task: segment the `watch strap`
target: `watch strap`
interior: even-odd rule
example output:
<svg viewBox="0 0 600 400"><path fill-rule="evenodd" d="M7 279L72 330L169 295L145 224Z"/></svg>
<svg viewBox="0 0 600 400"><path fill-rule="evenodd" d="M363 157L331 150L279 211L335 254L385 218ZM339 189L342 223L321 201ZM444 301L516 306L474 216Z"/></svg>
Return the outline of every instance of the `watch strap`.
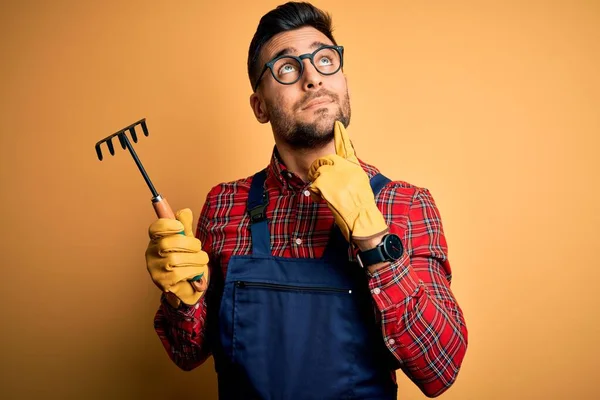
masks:
<svg viewBox="0 0 600 400"><path fill-rule="evenodd" d="M363 251L359 251L357 254L357 258L362 268L367 267L381 262L388 261L382 251L383 246L382 245L383 241L374 248L369 250Z"/></svg>

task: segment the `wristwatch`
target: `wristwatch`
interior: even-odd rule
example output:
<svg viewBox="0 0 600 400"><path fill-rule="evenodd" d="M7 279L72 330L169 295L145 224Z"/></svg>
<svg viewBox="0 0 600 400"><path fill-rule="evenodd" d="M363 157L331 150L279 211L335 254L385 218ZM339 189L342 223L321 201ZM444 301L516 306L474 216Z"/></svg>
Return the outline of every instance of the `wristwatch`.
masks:
<svg viewBox="0 0 600 400"><path fill-rule="evenodd" d="M396 261L403 255L403 246L399 236L393 233L384 235L381 242L374 248L366 251L358 251L357 258L360 265L363 268L385 261Z"/></svg>

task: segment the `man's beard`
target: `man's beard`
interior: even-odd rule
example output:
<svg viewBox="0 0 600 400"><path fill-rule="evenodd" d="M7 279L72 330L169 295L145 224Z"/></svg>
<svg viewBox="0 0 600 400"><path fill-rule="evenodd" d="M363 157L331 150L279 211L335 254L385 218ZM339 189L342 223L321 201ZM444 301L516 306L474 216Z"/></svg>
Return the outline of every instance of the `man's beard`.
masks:
<svg viewBox="0 0 600 400"><path fill-rule="evenodd" d="M286 112L276 104L268 104L269 114L273 132L278 139L284 142L291 148L297 150L308 150L322 148L334 139L334 124L337 119L347 128L350 122L351 111L348 92L346 91L343 101L340 103L340 96L327 90L323 89L314 94L310 94L306 96L294 106L293 111L297 110L306 105L309 101L322 96L331 98L334 104L338 105L337 110L331 111L327 108L318 109L314 111L316 118L313 122L309 123L298 122L294 120L292 116Z"/></svg>

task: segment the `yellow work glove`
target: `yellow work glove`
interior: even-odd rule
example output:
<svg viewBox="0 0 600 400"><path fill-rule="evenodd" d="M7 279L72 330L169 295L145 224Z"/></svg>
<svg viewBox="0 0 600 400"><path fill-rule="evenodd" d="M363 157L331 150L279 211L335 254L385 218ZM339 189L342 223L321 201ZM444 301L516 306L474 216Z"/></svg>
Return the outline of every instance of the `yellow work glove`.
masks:
<svg viewBox="0 0 600 400"><path fill-rule="evenodd" d="M145 254L147 267L153 281L159 289L167 293L171 304L179 305L179 300L188 305L196 304L204 294L208 286L209 278L208 263L209 259L207 253L202 250L200 241L192 234L192 211L187 208L176 212L176 219L160 218L150 225L149 230L150 241ZM201 280L193 284L187 280L202 274ZM184 235L179 233L183 231Z"/></svg>
<svg viewBox="0 0 600 400"><path fill-rule="evenodd" d="M309 188L315 200L325 199L334 216L336 223L349 243L353 240L367 240L388 232L388 227L383 216L377 207L368 174L362 169L343 125L340 121L336 121L334 127L334 141L336 154L322 157L314 161L309 170L308 177L312 183Z"/></svg>

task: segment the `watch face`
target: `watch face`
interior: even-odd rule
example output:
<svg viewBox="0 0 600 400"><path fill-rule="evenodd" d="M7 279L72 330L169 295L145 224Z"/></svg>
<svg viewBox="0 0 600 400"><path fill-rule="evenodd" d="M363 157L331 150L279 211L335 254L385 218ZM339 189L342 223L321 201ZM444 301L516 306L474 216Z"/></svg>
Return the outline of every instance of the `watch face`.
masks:
<svg viewBox="0 0 600 400"><path fill-rule="evenodd" d="M384 251L388 254L391 259L396 260L400 258L403 252L403 246L401 241L398 235L394 234L388 234L384 242Z"/></svg>

